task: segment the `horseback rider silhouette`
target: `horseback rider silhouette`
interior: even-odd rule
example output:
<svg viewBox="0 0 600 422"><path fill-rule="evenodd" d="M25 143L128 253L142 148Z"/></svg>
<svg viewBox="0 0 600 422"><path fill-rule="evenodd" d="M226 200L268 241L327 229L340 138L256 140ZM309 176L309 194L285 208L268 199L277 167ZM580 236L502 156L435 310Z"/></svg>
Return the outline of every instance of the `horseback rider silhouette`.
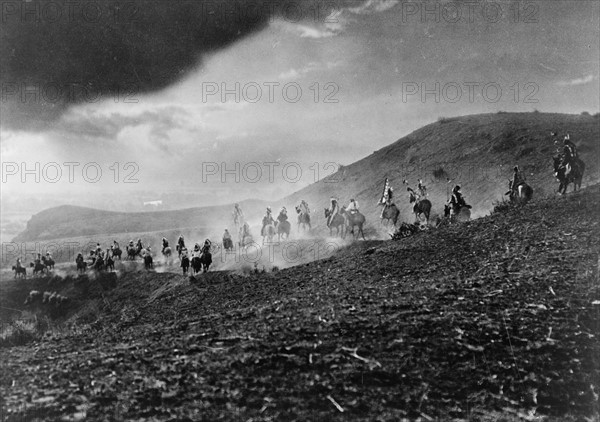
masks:
<svg viewBox="0 0 600 422"><path fill-rule="evenodd" d="M572 170L573 164L576 158L578 158L577 148L575 144L570 140L569 134L567 134L563 141L563 150L562 165L565 169L565 175L568 175Z"/></svg>
<svg viewBox="0 0 600 422"><path fill-rule="evenodd" d="M241 225L243 222L244 215L238 203L235 203L234 208L233 214L234 224L237 225Z"/></svg>
<svg viewBox="0 0 600 422"><path fill-rule="evenodd" d="M203 246L202 245L201 252L202 254L206 253L210 253L211 243L209 239L206 239Z"/></svg>
<svg viewBox="0 0 600 422"><path fill-rule="evenodd" d="M465 207L469 209L473 208L472 207L466 203L464 199L460 190L461 189L459 185L457 185L453 188L452 193L452 195L450 200L450 204L452 204L455 208L456 209L460 209L461 207Z"/></svg>
<svg viewBox="0 0 600 422"><path fill-rule="evenodd" d="M288 220L287 211L285 207L282 207L279 214L277 218L277 221L280 223Z"/></svg>
<svg viewBox="0 0 600 422"><path fill-rule="evenodd" d="M359 209L357 201L354 201L356 200L352 198L346 210L348 212L351 214L355 214L359 212Z"/></svg>
<svg viewBox="0 0 600 422"><path fill-rule="evenodd" d="M233 246L233 244L231 236L227 229L225 229L223 236L223 245L225 249L231 249Z"/></svg>
<svg viewBox="0 0 600 422"><path fill-rule="evenodd" d="M197 257L199 257L201 253L201 248L199 243L196 243L192 252L192 258Z"/></svg>
<svg viewBox="0 0 600 422"><path fill-rule="evenodd" d="M417 186L419 193L419 198L425 198L427 195L427 191L426 187L423 183L421 179L419 179L418 182L418 186Z"/></svg>
<svg viewBox="0 0 600 422"><path fill-rule="evenodd" d="M16 264L16 268L18 269L22 268L21 260L20 256L18 259L17 257Z"/></svg>
<svg viewBox="0 0 600 422"><path fill-rule="evenodd" d="M514 170L513 177L511 181L511 191L513 194L517 191L519 186L525 183L525 179L522 174L518 166L515 166L513 170Z"/></svg>
<svg viewBox="0 0 600 422"><path fill-rule="evenodd" d="M168 241L164 236L162 239L162 252L164 252L164 251L168 246L169 248L169 243Z"/></svg>
<svg viewBox="0 0 600 422"><path fill-rule="evenodd" d="M302 212L306 214L310 214L310 211L308 203L304 200L301 200L300 207Z"/></svg>
<svg viewBox="0 0 600 422"><path fill-rule="evenodd" d="M331 199L331 203L329 211L329 216L327 221L327 225L329 226L334 217L338 214L339 209L338 200L337 198L332 197Z"/></svg>
<svg viewBox="0 0 600 422"><path fill-rule="evenodd" d="M262 236L266 235L264 231L266 226L271 224L275 224L275 221L272 216L272 212L271 207L267 207L266 209L266 213L263 217L262 221L261 236Z"/></svg>

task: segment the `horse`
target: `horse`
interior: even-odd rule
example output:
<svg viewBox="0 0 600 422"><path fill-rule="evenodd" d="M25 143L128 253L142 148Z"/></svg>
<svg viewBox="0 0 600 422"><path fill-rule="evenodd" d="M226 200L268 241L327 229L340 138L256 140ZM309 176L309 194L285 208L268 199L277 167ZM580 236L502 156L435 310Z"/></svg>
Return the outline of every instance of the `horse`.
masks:
<svg viewBox="0 0 600 422"><path fill-rule="evenodd" d="M94 262L92 266L92 269L97 271L101 271L105 269L105 265L104 258L103 258L100 256L98 256Z"/></svg>
<svg viewBox="0 0 600 422"><path fill-rule="evenodd" d="M202 271L203 265L203 263L200 256L196 256L192 257L191 262L192 272L194 275Z"/></svg>
<svg viewBox="0 0 600 422"><path fill-rule="evenodd" d="M49 269L54 269L55 262L52 258L48 258L44 256L41 259L43 264Z"/></svg>
<svg viewBox="0 0 600 422"><path fill-rule="evenodd" d="M286 235L285 236L286 241L289 237L291 228L291 224L287 221L282 221L277 224L277 227L278 241L282 241L281 240L282 235Z"/></svg>
<svg viewBox="0 0 600 422"><path fill-rule="evenodd" d="M234 247L233 242L231 238L223 238L223 248L225 249L226 253L232 252Z"/></svg>
<svg viewBox="0 0 600 422"><path fill-rule="evenodd" d="M346 225L346 235L350 227L350 232L356 239L360 234L364 240L366 240L364 236L363 230L363 226L366 220L364 216L360 212L356 211L355 213L351 213L346 211L345 207L341 207L340 214L345 217ZM354 235L354 228L356 225L358 228L358 232Z"/></svg>
<svg viewBox="0 0 600 422"><path fill-rule="evenodd" d="M571 171L566 175L566 167L562 165L562 161L560 156L553 157L554 165L554 174L559 182L558 194L566 194L569 183L573 183L574 188L574 192L581 188L582 180L585 168L585 165L581 159L577 158L573 158L571 164Z"/></svg>
<svg viewBox="0 0 600 422"><path fill-rule="evenodd" d="M172 255L172 251L171 247L167 246L168 247L164 247L161 252L165 258L165 262L167 263L170 262Z"/></svg>
<svg viewBox="0 0 600 422"><path fill-rule="evenodd" d="M205 252L200 255L200 261L202 268L203 272L208 272L209 268L212 263L212 254L209 252Z"/></svg>
<svg viewBox="0 0 600 422"><path fill-rule="evenodd" d="M35 265L32 261L29 266L33 268L33 275L36 275L39 271L43 275L45 270L47 274L48 272L48 268L43 263L39 262L35 263Z"/></svg>
<svg viewBox="0 0 600 422"><path fill-rule="evenodd" d="M126 247L127 255L128 259L133 260L135 260L136 256L140 255L143 248L139 246L130 247L128 246Z"/></svg>
<svg viewBox="0 0 600 422"><path fill-rule="evenodd" d="M183 275L186 275L190 266L190 260L188 256L186 255L184 255L181 259L181 265L180 263L183 273Z"/></svg>
<svg viewBox="0 0 600 422"><path fill-rule="evenodd" d="M381 216L381 225L387 225L391 222L394 227L396 226L397 222L400 212L395 204L385 204ZM385 224L384 222L385 219Z"/></svg>
<svg viewBox="0 0 600 422"><path fill-rule="evenodd" d="M109 252L111 250L107 249L106 254L106 262L105 267L107 270L114 271L114 261L112 257Z"/></svg>
<svg viewBox="0 0 600 422"><path fill-rule="evenodd" d="M462 222L470 220L471 210L467 207L461 207L460 205L452 203L450 204L446 203L444 207L444 217L448 218L451 221L458 221Z"/></svg>
<svg viewBox="0 0 600 422"><path fill-rule="evenodd" d="M330 231L330 236L333 236L333 228L337 229L336 230L336 236L345 237L344 229L346 221L344 217L340 213L336 214L329 222L329 218L332 212L332 211L327 208L324 209L326 219L328 220L327 226Z"/></svg>
<svg viewBox="0 0 600 422"><path fill-rule="evenodd" d="M121 260L122 252L123 251L119 248L113 248L112 251L112 256L118 258L120 260Z"/></svg>
<svg viewBox="0 0 600 422"><path fill-rule="evenodd" d="M533 189L529 185L524 182L517 187L517 191L515 192L512 187L513 181L509 179L509 188L505 195L508 195L511 202L519 203L524 204L531 200L533 193Z"/></svg>
<svg viewBox="0 0 600 422"><path fill-rule="evenodd" d="M12 269L15 273L15 278L19 277L17 276L23 276L21 277L26 278L26 268L21 266L20 267L12 266Z"/></svg>
<svg viewBox="0 0 600 422"><path fill-rule="evenodd" d="M426 226L429 222L429 219L432 206L431 202L427 199L418 200L416 194L412 191L410 191L410 196L409 203L414 203L413 210L416 220L414 221L421 223L420 215L424 214L426 221Z"/></svg>
<svg viewBox="0 0 600 422"><path fill-rule="evenodd" d="M265 244L265 240L266 238L268 243L269 243L273 242L273 238L276 233L276 229L274 224L273 223L269 223L263 228L262 233L263 240L262 242L263 246Z"/></svg>
<svg viewBox="0 0 600 422"><path fill-rule="evenodd" d="M85 272L87 268L87 261L86 263L83 257L84 256L80 256L76 258L76 263L77 271Z"/></svg>
<svg viewBox="0 0 600 422"><path fill-rule="evenodd" d="M153 259L150 253L148 251L147 253L143 255L144 264L144 268L147 270L152 269L153 267Z"/></svg>
<svg viewBox="0 0 600 422"><path fill-rule="evenodd" d="M307 212L303 212L302 208L300 206L296 206L295 208L298 215L298 232L300 232L300 228L301 224L304 231L310 231L311 229L310 216ZM308 229L306 228L308 225Z"/></svg>
<svg viewBox="0 0 600 422"><path fill-rule="evenodd" d="M250 233L249 227L246 222L239 230L239 246L243 248L253 243L253 239Z"/></svg>

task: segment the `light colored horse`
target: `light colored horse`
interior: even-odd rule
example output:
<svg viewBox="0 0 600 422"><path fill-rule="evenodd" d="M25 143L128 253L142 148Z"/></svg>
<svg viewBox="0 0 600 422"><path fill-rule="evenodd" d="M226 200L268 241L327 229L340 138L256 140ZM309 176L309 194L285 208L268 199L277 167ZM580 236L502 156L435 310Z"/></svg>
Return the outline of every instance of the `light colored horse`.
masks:
<svg viewBox="0 0 600 422"><path fill-rule="evenodd" d="M276 232L275 224L271 223L264 227L262 235L263 238L262 243L264 246L265 242L265 238L268 243L272 243Z"/></svg>
<svg viewBox="0 0 600 422"><path fill-rule="evenodd" d="M300 228L301 224L304 231L310 231L311 229L310 214L306 213L308 212L303 211L302 207L298 206L295 207L297 214L298 212L298 230L300 233Z"/></svg>

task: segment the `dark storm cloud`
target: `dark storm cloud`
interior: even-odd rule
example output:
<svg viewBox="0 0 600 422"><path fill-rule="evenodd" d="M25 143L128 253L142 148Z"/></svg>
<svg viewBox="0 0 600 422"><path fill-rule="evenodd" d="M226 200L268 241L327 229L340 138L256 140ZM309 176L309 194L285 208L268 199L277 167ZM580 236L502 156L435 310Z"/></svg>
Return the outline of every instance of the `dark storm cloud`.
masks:
<svg viewBox="0 0 600 422"><path fill-rule="evenodd" d="M160 90L172 84L200 64L202 54L222 48L262 28L275 16L281 16L293 22L308 18L323 21L336 3L331 1L291 0L278 1L268 0L121 0L115 1L93 0L35 0L31 1L3 0L1 6L0 80L2 85L1 124L12 128L45 129L47 121L52 121L61 115L69 104L97 101L108 98L123 101L136 95Z"/></svg>

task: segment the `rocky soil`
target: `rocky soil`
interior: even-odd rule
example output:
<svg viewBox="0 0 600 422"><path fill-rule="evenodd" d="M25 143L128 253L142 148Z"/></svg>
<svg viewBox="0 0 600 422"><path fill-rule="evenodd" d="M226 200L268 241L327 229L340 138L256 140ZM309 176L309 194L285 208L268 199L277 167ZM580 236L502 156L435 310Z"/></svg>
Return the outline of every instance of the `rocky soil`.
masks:
<svg viewBox="0 0 600 422"><path fill-rule="evenodd" d="M82 278L54 279L54 289L72 296L69 310L57 320L70 328L24 346L1 348L0 402L5 420L86 421L122 420L193 421L290 421L507 420L598 420L600 385L600 292L598 272L600 186L596 185L578 193L538 201L467 223L450 225L422 232L400 240L357 242L326 259L274 272L241 274L216 272L190 279L174 273L130 272L114 280Z"/></svg>

